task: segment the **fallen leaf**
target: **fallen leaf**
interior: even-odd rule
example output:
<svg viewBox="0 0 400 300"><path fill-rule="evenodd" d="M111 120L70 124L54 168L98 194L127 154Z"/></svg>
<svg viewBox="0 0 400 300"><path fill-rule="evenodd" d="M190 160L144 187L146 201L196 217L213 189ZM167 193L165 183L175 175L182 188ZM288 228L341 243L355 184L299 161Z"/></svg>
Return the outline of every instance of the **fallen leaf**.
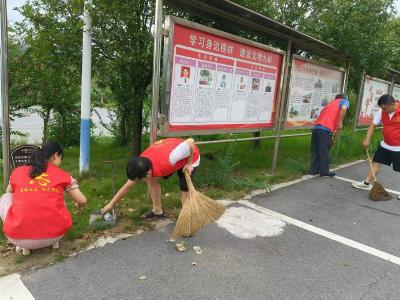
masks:
<svg viewBox="0 0 400 300"><path fill-rule="evenodd" d="M198 246L194 246L193 249L195 252L195 253L199 255L202 254L203 250Z"/></svg>
<svg viewBox="0 0 400 300"><path fill-rule="evenodd" d="M144 281L142 280L146 280L147 276L146 278L146 275L141 275L139 278L139 280Z"/></svg>
<svg viewBox="0 0 400 300"><path fill-rule="evenodd" d="M132 213L136 210L132 208L128 208L128 212L131 213Z"/></svg>
<svg viewBox="0 0 400 300"><path fill-rule="evenodd" d="M186 250L186 248L183 243L177 243L176 245L176 249L180 252L185 252Z"/></svg>

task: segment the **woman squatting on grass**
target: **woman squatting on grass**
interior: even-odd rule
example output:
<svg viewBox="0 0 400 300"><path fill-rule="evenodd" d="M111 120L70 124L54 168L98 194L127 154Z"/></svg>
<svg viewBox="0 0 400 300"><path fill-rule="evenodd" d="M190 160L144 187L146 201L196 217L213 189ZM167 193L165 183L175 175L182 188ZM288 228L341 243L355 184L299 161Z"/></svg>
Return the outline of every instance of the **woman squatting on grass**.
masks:
<svg viewBox="0 0 400 300"><path fill-rule="evenodd" d="M86 205L87 199L81 192L77 183L69 174L60 168L63 155L63 149L58 143L49 142L40 149L34 152L31 157L30 165L17 167L10 176L10 181L5 194L0 198L0 216L3 222L3 230L7 239L19 249L22 248L24 255L30 254L30 249L38 249L53 245L53 248L58 248L58 243L72 226L72 219L64 201L64 193L66 191L79 208Z"/></svg>

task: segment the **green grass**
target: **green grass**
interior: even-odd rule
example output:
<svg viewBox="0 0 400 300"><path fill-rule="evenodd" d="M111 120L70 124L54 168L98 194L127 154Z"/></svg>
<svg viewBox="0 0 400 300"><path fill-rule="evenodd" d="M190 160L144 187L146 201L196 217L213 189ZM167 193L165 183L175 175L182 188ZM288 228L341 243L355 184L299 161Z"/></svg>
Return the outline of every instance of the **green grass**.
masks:
<svg viewBox="0 0 400 300"><path fill-rule="evenodd" d="M254 189L267 188L271 185L282 181L295 179L308 172L310 155L310 136L305 137L285 138L281 139L277 174L270 176L274 144L274 140L262 140L259 149L254 149L254 142L242 142L202 145L200 147L202 155L201 164L195 178L195 186L210 196L216 198L237 198ZM90 211L102 208L113 196L112 185L112 172L110 164L101 163L111 159L115 164L115 181L117 190L126 181L125 168L128 159L131 155L129 147L116 146L111 139L94 140L91 145L91 153L90 172L80 178L80 187L82 191L88 198L88 204L82 215L77 216L73 215L74 226L67 234L66 239L72 241L94 231L88 225ZM151 203L148 197L146 184L137 184L124 200L119 203L117 207L119 220L124 219L132 223L132 226L150 225L144 223L139 217L143 212L151 208ZM332 165L366 157L361 145L365 132L358 132L353 136L352 131L344 131L332 152ZM167 180L162 180L162 201L165 208L175 209L180 207L180 195L177 176L173 176ZM79 147L72 147L65 150L62 168L72 174L75 178L79 178ZM196 137L197 140L206 140L237 137L249 137L250 134ZM371 149L376 147L381 134L376 132ZM5 243L5 237L0 229L0 243ZM128 213L128 208L134 208L134 213ZM72 211L72 203L68 200L68 206ZM272 135L274 132L267 132L262 135ZM144 139L143 146L147 145L148 141ZM360 174L361 178L366 174Z"/></svg>
<svg viewBox="0 0 400 300"><path fill-rule="evenodd" d="M57 262L61 262L66 260L68 257L68 256L62 253L58 253L55 257L55 261Z"/></svg>

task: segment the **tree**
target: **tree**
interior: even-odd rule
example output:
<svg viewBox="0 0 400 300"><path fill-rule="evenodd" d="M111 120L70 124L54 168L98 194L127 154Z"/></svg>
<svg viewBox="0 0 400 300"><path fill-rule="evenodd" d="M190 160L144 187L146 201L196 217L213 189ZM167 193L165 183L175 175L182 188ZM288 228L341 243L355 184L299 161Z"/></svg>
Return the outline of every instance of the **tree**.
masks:
<svg viewBox="0 0 400 300"><path fill-rule="evenodd" d="M394 18L390 20L390 21L387 28L387 34L385 34L385 39L384 43L390 44L389 45L389 49L390 49L388 65L390 67L397 70L400 70L400 18Z"/></svg>
<svg viewBox="0 0 400 300"><path fill-rule="evenodd" d="M393 0L334 0L330 1L318 0L307 1L303 0L281 0L277 1L263 0L259 1L249 0L236 0L235 2L258 12L334 46L352 56L349 84L349 88L357 92L360 81L360 76L364 68L370 75L386 77L385 67L390 63L397 65L394 61L399 55L399 23L393 19ZM259 41L266 43L274 39L261 37ZM344 66L343 62L337 60L328 62ZM306 53L309 57L315 57L312 52Z"/></svg>
<svg viewBox="0 0 400 300"><path fill-rule="evenodd" d="M349 79L349 87L354 90L358 90L360 80L360 76L363 70L372 75L384 78L386 77L386 72L385 68L391 55L392 47L384 42L388 29L388 25L393 15L393 0L358 0L354 1L346 0L329 1L328 8L325 13L321 15L321 23L319 29L319 38L328 43L346 52L352 56L352 66Z"/></svg>
<svg viewBox="0 0 400 300"><path fill-rule="evenodd" d="M154 1L148 0L131 0L119 1L95 0L90 12L93 18L94 72L99 81L105 85L109 85L114 95L116 102L116 113L118 118L119 142L125 143L132 138L132 150L134 155L138 155L141 151L141 142L143 123L143 103L147 95L147 88L151 82L152 74L152 52L153 38L151 32L152 25L154 21Z"/></svg>
<svg viewBox="0 0 400 300"><path fill-rule="evenodd" d="M22 50L15 67L19 68L11 79L13 83L12 88L15 92L16 97L12 99L11 103L16 106L23 107L36 107L38 113L42 116L44 125L43 136L43 141L47 141L48 125L52 110L61 117L60 136L69 134L65 129L66 113L77 110L80 98L80 83L82 26L81 16L84 3L80 0L67 1L47 0L32 0L23 5L19 10L25 19L21 22L17 23L12 30Z"/></svg>

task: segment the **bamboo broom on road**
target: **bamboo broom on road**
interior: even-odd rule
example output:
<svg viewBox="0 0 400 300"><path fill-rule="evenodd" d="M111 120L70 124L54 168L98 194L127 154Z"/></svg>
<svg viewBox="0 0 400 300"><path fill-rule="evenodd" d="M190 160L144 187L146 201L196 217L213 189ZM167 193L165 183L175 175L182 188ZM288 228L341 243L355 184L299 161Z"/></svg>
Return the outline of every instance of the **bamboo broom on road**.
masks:
<svg viewBox="0 0 400 300"><path fill-rule="evenodd" d="M368 160L370 166L374 181L373 185L369 194L370 199L374 201L385 201L390 200L393 198L391 196L377 180L376 177L372 164L370 156L368 149L366 149L367 156Z"/></svg>
<svg viewBox="0 0 400 300"><path fill-rule="evenodd" d="M218 203L214 200L203 194L195 190L188 171L184 171L185 178L187 183L189 196L187 200L183 205L174 230L172 234L172 239L176 239L183 236L191 236L208 224L217 221L221 217L225 210L224 206Z"/></svg>

